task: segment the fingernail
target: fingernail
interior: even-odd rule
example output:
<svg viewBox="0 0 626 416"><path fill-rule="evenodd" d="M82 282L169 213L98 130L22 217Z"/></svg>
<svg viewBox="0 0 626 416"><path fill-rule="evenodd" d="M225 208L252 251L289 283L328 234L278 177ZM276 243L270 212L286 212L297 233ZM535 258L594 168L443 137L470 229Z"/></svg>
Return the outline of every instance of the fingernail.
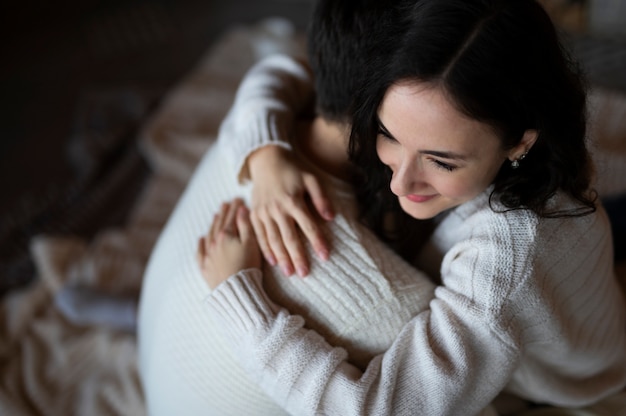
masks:
<svg viewBox="0 0 626 416"><path fill-rule="evenodd" d="M266 261L272 266L275 266L277 262L276 263L276 259L272 256L268 256L270 257L266 257Z"/></svg>
<svg viewBox="0 0 626 416"><path fill-rule="evenodd" d="M297 274L301 277L305 277L308 273L308 271L306 267L302 266L298 266L297 269Z"/></svg>
<svg viewBox="0 0 626 416"><path fill-rule="evenodd" d="M329 252L325 249L320 249L317 251L319 258L325 261L328 260L329 256Z"/></svg>
<svg viewBox="0 0 626 416"><path fill-rule="evenodd" d="M288 277L292 275L293 273L292 268L288 266L284 265L281 267L284 275Z"/></svg>
<svg viewBox="0 0 626 416"><path fill-rule="evenodd" d="M325 210L324 213L325 219L330 220L332 220L334 216L334 213L330 210Z"/></svg>

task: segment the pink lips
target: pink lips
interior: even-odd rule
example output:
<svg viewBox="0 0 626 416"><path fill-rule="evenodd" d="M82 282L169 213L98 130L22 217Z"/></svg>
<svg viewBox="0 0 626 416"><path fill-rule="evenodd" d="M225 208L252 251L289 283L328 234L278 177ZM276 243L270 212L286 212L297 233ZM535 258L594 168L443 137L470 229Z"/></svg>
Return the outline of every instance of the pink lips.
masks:
<svg viewBox="0 0 626 416"><path fill-rule="evenodd" d="M406 198L411 201L417 203L422 203L430 200L434 198L436 195L423 196L421 195L407 195Z"/></svg>

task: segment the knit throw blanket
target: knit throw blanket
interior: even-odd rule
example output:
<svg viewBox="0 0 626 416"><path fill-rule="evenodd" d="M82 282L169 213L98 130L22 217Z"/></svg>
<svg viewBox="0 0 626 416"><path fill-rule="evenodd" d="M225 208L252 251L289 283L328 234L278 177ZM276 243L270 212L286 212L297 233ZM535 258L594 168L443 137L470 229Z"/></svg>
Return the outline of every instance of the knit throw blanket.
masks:
<svg viewBox="0 0 626 416"><path fill-rule="evenodd" d="M105 293L135 296L139 293L144 267L157 237L200 158L217 135L218 127L231 104L240 79L248 68L258 60L275 52L303 53L303 40L290 23L279 19L271 19L255 25L235 27L225 33L210 49L197 65L166 97L144 126L138 139L142 154L150 166L152 173L125 226L117 229L102 229L91 241L46 235L36 236L29 245L37 268L38 279L33 285L4 297L0 306L0 415L142 415L146 413L137 366L136 336L132 332L99 325L80 325L69 320L55 307L54 297L61 287L68 284L91 288ZM626 97L611 91L596 91L593 97L595 154L599 167L598 188L603 195L616 195L626 190ZM602 404L611 408L606 414L625 414L626 404L623 396L617 396ZM620 273L624 281L626 273L622 264Z"/></svg>

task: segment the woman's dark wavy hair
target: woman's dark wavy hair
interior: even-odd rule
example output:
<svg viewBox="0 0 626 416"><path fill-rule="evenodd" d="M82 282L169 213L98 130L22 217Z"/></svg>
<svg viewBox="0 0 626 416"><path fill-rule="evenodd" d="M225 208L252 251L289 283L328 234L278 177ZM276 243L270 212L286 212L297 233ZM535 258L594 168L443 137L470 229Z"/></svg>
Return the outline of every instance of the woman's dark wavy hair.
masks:
<svg viewBox="0 0 626 416"><path fill-rule="evenodd" d="M536 142L517 170L504 163L493 183L494 187L490 200L493 210L495 198L504 206L503 210L528 209L543 217L555 217L584 215L595 211L596 194L590 190L592 166L586 146L586 89L581 71L563 48L553 23L542 7L534 0L417 0L414 7L401 24L405 28L393 42L397 46L386 56L385 65L370 65L361 88L356 96L349 154L361 171L359 194L360 205L368 208L363 214L365 219L380 235L384 235L383 213L393 211L399 219L397 230L400 235L407 216L402 214L397 199L389 190L391 171L379 161L376 151L376 139L379 127L377 112L387 90L390 86L401 81L423 82L442 89L459 111L472 118L489 124L501 139L505 149L510 149L519 143L526 129L536 129L539 133ZM580 203L579 208L568 211L550 211L546 202L560 189Z"/></svg>

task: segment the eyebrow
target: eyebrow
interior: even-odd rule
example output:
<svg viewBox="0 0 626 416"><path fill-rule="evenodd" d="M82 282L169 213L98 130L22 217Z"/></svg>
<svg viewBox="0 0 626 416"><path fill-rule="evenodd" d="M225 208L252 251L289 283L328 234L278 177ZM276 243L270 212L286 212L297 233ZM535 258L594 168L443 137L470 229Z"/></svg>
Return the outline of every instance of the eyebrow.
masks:
<svg viewBox="0 0 626 416"><path fill-rule="evenodd" d="M457 153L445 151L429 150L418 150L419 153L422 154L430 155L450 160L458 160L463 161L467 160L467 157L463 155ZM377 116L378 127L380 131L385 135L396 141L398 140L391 134Z"/></svg>

